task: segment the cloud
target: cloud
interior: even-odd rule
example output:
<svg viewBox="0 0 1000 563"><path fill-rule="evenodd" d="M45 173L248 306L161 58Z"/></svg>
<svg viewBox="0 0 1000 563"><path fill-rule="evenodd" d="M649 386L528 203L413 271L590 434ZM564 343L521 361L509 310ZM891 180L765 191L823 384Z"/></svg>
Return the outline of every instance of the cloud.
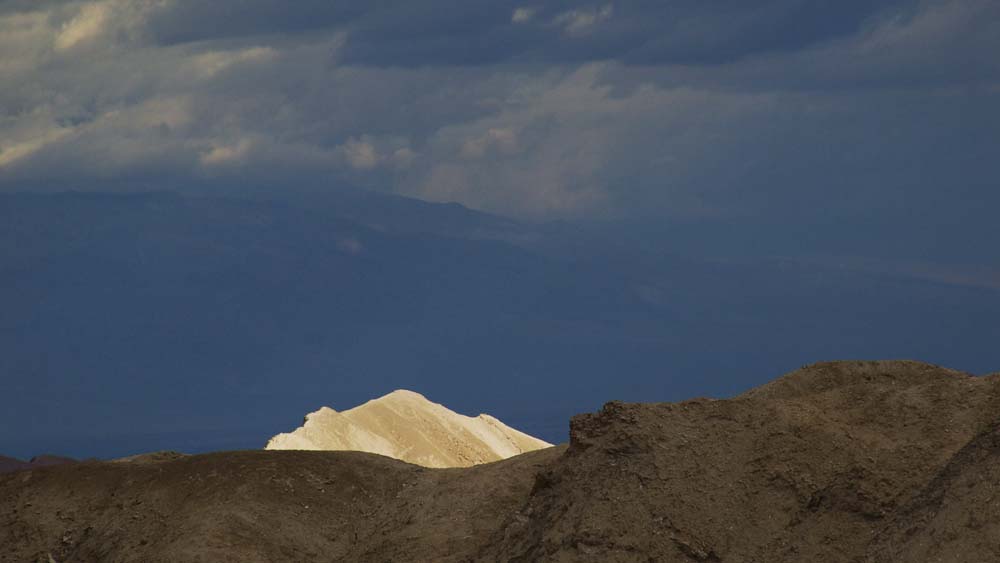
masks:
<svg viewBox="0 0 1000 563"><path fill-rule="evenodd" d="M472 0L431 11L404 1L383 3L346 18L338 24L350 32L343 59L351 63L386 66L421 66L429 64L470 65L507 61L564 62L576 63L611 59L631 64L720 64L768 52L789 52L851 35L871 22L910 7L915 0L888 0L879 4L857 0L826 4L804 3L799 0L767 0L755 3L706 3L696 0L657 2L630 0L570 7L556 3L529 6L503 1Z"/></svg>
<svg viewBox="0 0 1000 563"><path fill-rule="evenodd" d="M553 19L553 23L562 28L565 33L569 35L581 35L590 32L594 26L611 18L614 12L614 7L610 3L599 8L594 8L583 10L572 10L559 14Z"/></svg>
<svg viewBox="0 0 1000 563"><path fill-rule="evenodd" d="M16 73L27 71L35 68L37 62L46 56L52 36L47 15L41 12L29 12L0 16L0 52L5 53L0 59L0 76L12 76Z"/></svg>
<svg viewBox="0 0 1000 563"><path fill-rule="evenodd" d="M724 81L741 88L758 87L793 89L831 89L899 87L909 89L963 84L985 86L1000 81L1000 59L986 55L1000 45L1000 4L986 0L968 0L960 2L924 2L917 8L887 16L859 29L855 34L789 53L768 53L757 56L714 76L697 69L684 80L708 78L720 84Z"/></svg>
<svg viewBox="0 0 1000 563"><path fill-rule="evenodd" d="M99 36L104 30L108 22L111 4L105 3L90 3L83 6L75 17L63 25L55 40L55 48L61 51L69 49L81 43Z"/></svg>
<svg viewBox="0 0 1000 563"><path fill-rule="evenodd" d="M19 160L29 156L47 145L65 137L71 133L73 129L67 128L55 128L36 135L26 140L18 141L9 141L0 143L0 168L7 167L15 163Z"/></svg>
<svg viewBox="0 0 1000 563"><path fill-rule="evenodd" d="M611 99L609 89L597 81L604 66L597 63L568 74L560 73L536 77L524 83L518 91L513 92L499 112L474 121L440 129L428 144L430 166L417 184L415 195L441 201L457 200L472 206L513 214L541 217L548 215L570 216L608 211L609 195L605 184L607 167L613 157L614 147L622 129L635 124L630 122L632 99Z"/></svg>
<svg viewBox="0 0 1000 563"><path fill-rule="evenodd" d="M402 147L393 151L390 160L396 167L403 168L407 168L412 165L417 157L417 153L409 147Z"/></svg>
<svg viewBox="0 0 1000 563"><path fill-rule="evenodd" d="M472 138L466 139L461 146L460 152L463 157L476 159L481 158L489 152L495 152L508 155L516 152L519 150L516 133L510 129L496 128L490 128L482 135Z"/></svg>
<svg viewBox="0 0 1000 563"><path fill-rule="evenodd" d="M536 10L532 8L520 7L514 10L511 17L511 22L517 24L525 23L529 21L534 17Z"/></svg>
<svg viewBox="0 0 1000 563"><path fill-rule="evenodd" d="M238 163L244 160L252 148L252 141L248 139L241 139L235 144L216 146L212 146L209 151L203 154L200 160L203 165L208 166L213 166Z"/></svg>
<svg viewBox="0 0 1000 563"><path fill-rule="evenodd" d="M278 54L274 48L268 47L256 46L227 51L212 51L194 56L191 62L196 72L205 77L211 77L235 65L250 63L264 63L274 61Z"/></svg>
<svg viewBox="0 0 1000 563"><path fill-rule="evenodd" d="M616 1L579 6L469 1L443 11L407 3L304 2L294 11L281 2L213 3L103 0L99 2L20 3L0 5L0 50L14 55L0 59L0 190L18 189L40 180L98 187L108 182L143 185L168 177L180 185L207 179L236 186L246 182L352 184L531 218L586 217L758 217L765 219L888 212L901 200L907 209L939 210L942 217L979 216L996 197L986 187L999 171L988 149L998 127L1000 8L988 0L897 0L875 4L851 1L807 8L796 0L773 0L753 5ZM941 185L965 192L961 199L941 195Z"/></svg>
<svg viewBox="0 0 1000 563"><path fill-rule="evenodd" d="M354 168L364 170L373 168L379 163L380 157L376 152L375 148L369 141L350 138L341 148L349 164Z"/></svg>

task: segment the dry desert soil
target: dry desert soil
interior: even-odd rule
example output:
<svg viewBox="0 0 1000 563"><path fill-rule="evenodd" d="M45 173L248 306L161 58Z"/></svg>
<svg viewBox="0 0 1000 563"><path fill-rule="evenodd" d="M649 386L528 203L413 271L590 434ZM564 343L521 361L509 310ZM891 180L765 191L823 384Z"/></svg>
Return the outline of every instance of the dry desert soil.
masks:
<svg viewBox="0 0 1000 563"><path fill-rule="evenodd" d="M471 468L431 469L361 452L241 451L190 456L162 453L115 462L86 462L0 474L0 561L215 562L313 561L707 562L746 563L853 562L1000 562L1000 374L978 377L918 362L828 362L809 366L732 399L653 404L608 403L601 411L572 418L570 443Z"/></svg>

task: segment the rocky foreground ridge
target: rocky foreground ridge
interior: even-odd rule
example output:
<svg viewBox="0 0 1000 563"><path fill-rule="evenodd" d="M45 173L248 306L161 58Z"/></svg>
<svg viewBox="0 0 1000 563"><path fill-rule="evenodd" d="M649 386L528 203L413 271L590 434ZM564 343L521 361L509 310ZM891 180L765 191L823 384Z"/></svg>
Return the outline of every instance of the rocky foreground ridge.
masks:
<svg viewBox="0 0 1000 563"><path fill-rule="evenodd" d="M572 418L570 444L464 469L429 469L366 453L290 451L227 452L176 458L143 458L127 463L84 463L0 475L0 561L293 561L447 561L740 562L1000 562L1000 374L980 378L917 362L839 362L811 365L733 399L654 404L608 403L600 412Z"/></svg>
<svg viewBox="0 0 1000 563"><path fill-rule="evenodd" d="M4 456L0 456L0 473L2 473L47 467L51 466L76 462L76 460L67 457L48 455L38 455L26 461Z"/></svg>
<svg viewBox="0 0 1000 563"><path fill-rule="evenodd" d="M553 445L507 426L494 417L484 414L473 417L461 415L412 391L397 390L384 396L343 412L324 407L306 416L303 425L292 432L277 435L270 439L265 450L302 450L359 451L379 454L422 466L435 468L464 467L500 460Z"/></svg>

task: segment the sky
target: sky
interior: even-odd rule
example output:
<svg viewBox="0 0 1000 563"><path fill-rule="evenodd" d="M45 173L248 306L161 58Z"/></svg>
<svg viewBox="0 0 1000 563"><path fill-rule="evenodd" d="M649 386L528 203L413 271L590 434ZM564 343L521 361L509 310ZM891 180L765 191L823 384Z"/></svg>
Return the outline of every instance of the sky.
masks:
<svg viewBox="0 0 1000 563"><path fill-rule="evenodd" d="M944 214L953 221L997 202L997 132L1000 128L1000 5L990 0L891 0L887 2L778 0L753 3L729 1L509 2L497 0L330 2L131 0L68 2L7 0L0 5L0 190L36 183L122 184L136 190L152 178L209 179L221 183L262 176L285 182L325 179L529 219L764 217L831 214L854 217L883 211L902 223L899 208Z"/></svg>
<svg viewBox="0 0 1000 563"><path fill-rule="evenodd" d="M195 196L236 195L263 185L274 195L299 186L332 191L357 188L433 202L450 202L529 225L583 226L587 241L654 248L738 266L793 257L798 267L845 269L871 276L894 276L978 293L923 304L942 313L926 323L947 321L954 332L987 330L983 318L961 327L964 311L992 311L1000 285L1000 184L1000 4L994 0L764 1L616 0L594 2L477 0L283 1L273 0L0 0L0 193L84 191L141 192L168 189ZM599 252L582 242L554 248L566 257ZM989 370L996 353L984 349L969 364ZM974 357L977 344L969 345L942 357ZM237 212L220 224L245 226ZM872 300L892 299L886 284ZM647 266L629 262L632 274Z"/></svg>

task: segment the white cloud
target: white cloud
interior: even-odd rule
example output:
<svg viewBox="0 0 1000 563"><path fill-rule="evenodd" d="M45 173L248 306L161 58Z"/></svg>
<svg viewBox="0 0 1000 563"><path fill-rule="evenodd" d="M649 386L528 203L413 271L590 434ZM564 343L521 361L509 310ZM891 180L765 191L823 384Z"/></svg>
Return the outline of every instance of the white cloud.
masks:
<svg viewBox="0 0 1000 563"><path fill-rule="evenodd" d="M491 128L481 135L473 138L466 139L462 144L460 152L463 157L475 159L480 158L490 152L495 152L507 155L515 153L519 150L516 133L513 130L504 128Z"/></svg>
<svg viewBox="0 0 1000 563"><path fill-rule="evenodd" d="M410 147L403 147L393 151L391 159L395 166L401 168L406 168L412 165L416 158L416 153Z"/></svg>
<svg viewBox="0 0 1000 563"><path fill-rule="evenodd" d="M182 128L192 124L193 116L193 102L190 96L179 95L177 96L152 98L124 108L111 110L98 117L89 127L93 128L112 127L120 132L131 131L139 131L153 128L166 127L170 129Z"/></svg>
<svg viewBox="0 0 1000 563"><path fill-rule="evenodd" d="M341 164L346 164L348 168L361 172L371 171L380 167L388 169L404 170L412 166L416 159L417 153L409 146L409 142L405 138L392 136L388 137L378 137L366 134L356 137L350 137L334 150L340 157Z"/></svg>
<svg viewBox="0 0 1000 563"><path fill-rule="evenodd" d="M40 134L32 138L17 142L0 142L0 168L7 167L20 160L31 155L42 148L63 138L72 133L72 128L55 128Z"/></svg>
<svg viewBox="0 0 1000 563"><path fill-rule="evenodd" d="M510 22L519 24L528 22L534 17L536 10L533 8L521 7L514 10Z"/></svg>
<svg viewBox="0 0 1000 563"><path fill-rule="evenodd" d="M226 164L236 164L243 162L252 147L252 142L248 139L241 139L236 144L214 146L200 158L201 163L206 166L214 166Z"/></svg>
<svg viewBox="0 0 1000 563"><path fill-rule="evenodd" d="M61 25L55 32L53 46L57 52L67 52L84 45L95 43L103 39L108 44L125 43L135 45L144 37L147 22L157 11L170 7L175 0L98 0L83 3L73 17Z"/></svg>
<svg viewBox="0 0 1000 563"><path fill-rule="evenodd" d="M725 170L736 167L725 162L733 145L739 144L729 129L744 127L774 111L774 100L767 94L724 93L646 85L618 93L602 79L608 71L622 71L622 66L612 63L587 64L574 71L522 77L520 90L510 94L495 113L473 120L442 127L428 142L421 174L411 177L401 187L413 195L437 201L458 201L470 207L519 216L535 217L614 216L639 198L669 200L676 214L719 212L698 199L701 186L694 177L706 167L722 178ZM710 150L716 143L720 151Z"/></svg>
<svg viewBox="0 0 1000 563"><path fill-rule="evenodd" d="M612 17L614 9L612 4L608 4L598 8L594 8L582 10L572 10L559 14L554 18L553 23L563 29L565 34L577 36L589 33L595 25L605 21Z"/></svg>
<svg viewBox="0 0 1000 563"><path fill-rule="evenodd" d="M378 165L380 158L375 148L371 142L365 139L360 139L350 138L340 147L347 161L352 168L366 170L371 169Z"/></svg>
<svg viewBox="0 0 1000 563"><path fill-rule="evenodd" d="M194 56L190 63L197 73L204 77L211 77L235 65L247 63L266 63L273 62L279 53L272 47L255 46L242 49L223 51L213 51Z"/></svg>
<svg viewBox="0 0 1000 563"><path fill-rule="evenodd" d="M55 48L60 51L69 49L80 43L94 38L102 33L108 21L110 5L106 3L90 3L83 6L75 17L64 25L55 39Z"/></svg>

